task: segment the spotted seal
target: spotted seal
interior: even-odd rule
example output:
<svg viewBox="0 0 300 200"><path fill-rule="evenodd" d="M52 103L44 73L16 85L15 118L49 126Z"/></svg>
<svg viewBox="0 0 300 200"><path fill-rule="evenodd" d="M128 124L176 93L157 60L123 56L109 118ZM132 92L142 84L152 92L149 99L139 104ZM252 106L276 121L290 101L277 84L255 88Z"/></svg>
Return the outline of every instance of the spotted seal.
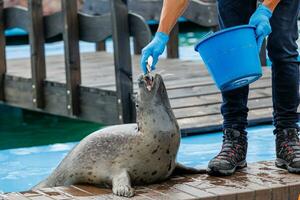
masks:
<svg viewBox="0 0 300 200"><path fill-rule="evenodd" d="M148 184L165 180L171 175L176 172L181 173L205 173L205 170L190 168L176 162L176 157L180 143L180 132L178 124L171 108L167 93L162 77L158 74L140 76L138 83L139 83L139 92L137 100L137 123L111 126L92 133L85 138L76 146L69 153L49 177L34 188L63 186L79 183L84 183L107 186L112 186L113 193L120 196L130 197L134 195L134 190L132 185Z"/></svg>

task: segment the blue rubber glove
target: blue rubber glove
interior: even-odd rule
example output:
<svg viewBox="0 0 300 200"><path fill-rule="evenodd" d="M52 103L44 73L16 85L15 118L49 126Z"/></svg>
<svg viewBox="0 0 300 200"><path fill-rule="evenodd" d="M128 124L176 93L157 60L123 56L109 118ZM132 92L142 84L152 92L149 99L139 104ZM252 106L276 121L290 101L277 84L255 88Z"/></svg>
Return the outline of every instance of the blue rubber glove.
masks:
<svg viewBox="0 0 300 200"><path fill-rule="evenodd" d="M269 35L272 31L270 23L270 21L269 21L272 15L272 11L267 7L264 5L260 5L253 14L250 19L249 24L255 26L256 28L256 34L258 49L259 52L263 43L264 38Z"/></svg>
<svg viewBox="0 0 300 200"><path fill-rule="evenodd" d="M153 58L152 67L151 65L151 70L154 70L156 65L158 61L158 57L163 53L166 45L169 39L169 36L166 34L162 32L157 32L154 37L152 41L145 47L144 47L142 51L141 62L141 68L145 75L147 72L147 62L149 57L152 56Z"/></svg>

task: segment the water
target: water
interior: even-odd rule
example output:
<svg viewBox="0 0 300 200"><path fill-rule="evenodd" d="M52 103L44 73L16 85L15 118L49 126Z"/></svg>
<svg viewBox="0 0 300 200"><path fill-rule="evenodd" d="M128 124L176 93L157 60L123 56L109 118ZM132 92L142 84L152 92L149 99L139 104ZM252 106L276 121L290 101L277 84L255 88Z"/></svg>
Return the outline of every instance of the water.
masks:
<svg viewBox="0 0 300 200"><path fill-rule="evenodd" d="M21 148L8 149L0 151L0 188L3 192L18 191L22 191L27 190L48 176L52 171L77 142L68 142L49 145ZM205 167L210 159L217 154L221 147L222 133L214 133L188 137L183 138L181 144L178 156L179 161L187 165L197 167ZM261 126L254 128L249 128L249 141L248 162L267 160L271 160L275 159L274 146L274 137L272 133L272 126ZM64 136L70 134L66 131Z"/></svg>
<svg viewBox="0 0 300 200"><path fill-rule="evenodd" d="M51 115L28 111L6 106L0 105L0 150L5 149L9 149L23 147L38 146L42 145L58 143L63 142L71 142L78 141L93 131L97 130L104 126L100 124L70 119Z"/></svg>

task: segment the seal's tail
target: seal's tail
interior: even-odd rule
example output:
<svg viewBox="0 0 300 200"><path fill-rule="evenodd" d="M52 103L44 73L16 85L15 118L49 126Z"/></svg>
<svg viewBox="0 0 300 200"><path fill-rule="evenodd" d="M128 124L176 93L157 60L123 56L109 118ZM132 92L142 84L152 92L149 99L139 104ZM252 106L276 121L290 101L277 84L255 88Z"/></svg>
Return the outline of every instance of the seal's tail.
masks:
<svg viewBox="0 0 300 200"><path fill-rule="evenodd" d="M189 174L206 174L207 172L207 170L205 169L197 169L192 167L184 166L183 164L177 163L176 162L176 166L173 172L173 176L175 173L176 175Z"/></svg>

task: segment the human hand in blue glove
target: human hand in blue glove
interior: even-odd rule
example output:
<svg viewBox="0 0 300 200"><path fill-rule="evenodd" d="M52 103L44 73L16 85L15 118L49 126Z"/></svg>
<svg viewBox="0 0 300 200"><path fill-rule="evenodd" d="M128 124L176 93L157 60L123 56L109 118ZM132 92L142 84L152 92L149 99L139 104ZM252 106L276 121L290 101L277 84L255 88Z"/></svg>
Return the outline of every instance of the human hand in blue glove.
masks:
<svg viewBox="0 0 300 200"><path fill-rule="evenodd" d="M264 5L260 5L253 14L250 19L249 24L255 26L256 28L256 35L258 47L258 51L260 51L261 48L263 43L264 38L269 35L272 31L270 23L270 21L269 21L272 15L272 11L266 6Z"/></svg>
<svg viewBox="0 0 300 200"><path fill-rule="evenodd" d="M154 37L152 41L145 47L143 48L142 53L141 60L140 62L141 68L145 75L147 72L147 62L149 57L151 56L153 57L153 61L151 66L151 70L154 70L156 65L158 61L158 57L163 53L166 45L169 39L169 36L166 34L162 32L157 32Z"/></svg>

